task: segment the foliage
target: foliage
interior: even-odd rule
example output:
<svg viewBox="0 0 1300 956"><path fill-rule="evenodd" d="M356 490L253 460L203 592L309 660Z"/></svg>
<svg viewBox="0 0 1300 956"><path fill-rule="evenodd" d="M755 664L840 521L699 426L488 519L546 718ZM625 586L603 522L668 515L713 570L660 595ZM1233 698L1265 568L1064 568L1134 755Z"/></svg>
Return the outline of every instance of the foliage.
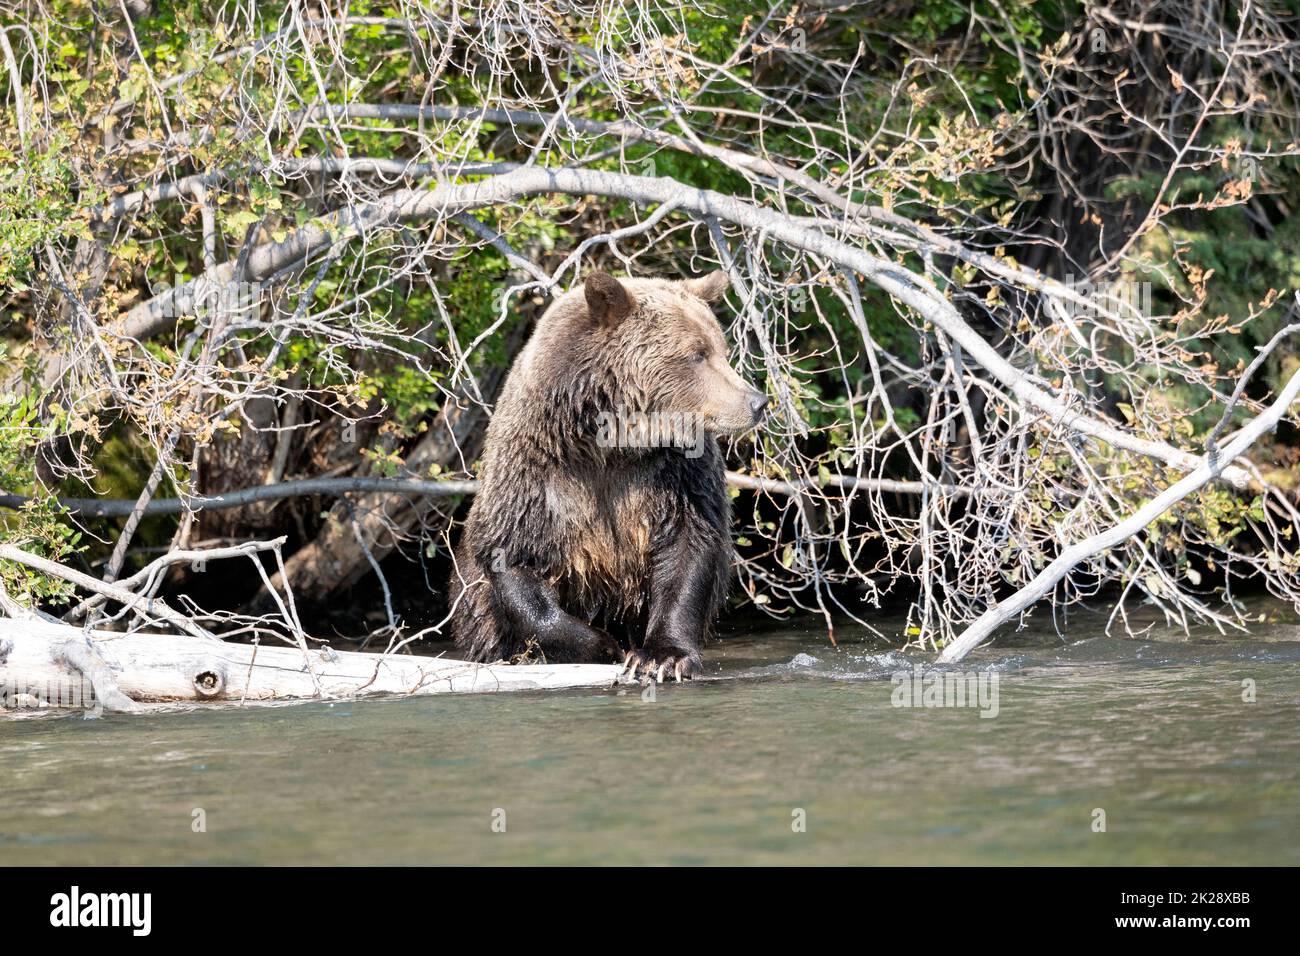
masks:
<svg viewBox="0 0 1300 956"><path fill-rule="evenodd" d="M134 497L162 454L168 482L197 492L215 463L272 445L245 405L254 395L308 410L289 432L288 474L401 473L409 453L461 407L492 404L491 388L546 299L594 266L651 274L698 274L729 253L747 286L729 296L737 363L778 399L778 425L731 449L733 466L774 479L893 478L1018 489L1013 504L967 504L870 501L870 528L858 504L820 500L817 522L797 507L760 502L744 520L754 560L743 587L756 603L823 608L826 579L879 597L868 581L909 578L924 595L918 634L932 643L1052 558L1062 521L1083 533L1168 486L1163 466L1097 444L1075 448L1053 424L1028 421L989 378L955 367L953 345L935 325L879 287L820 258L727 224L715 230L678 212L642 229L655 211L633 197L532 196L423 221L365 218L396 192L489 182L507 164L590 169L672 180L799 216L923 279L1023 372L1144 438L1200 453L1241 370L1283 325L1300 277L1300 223L1288 201L1300 187L1295 94L1269 52L1227 65L1199 34L1237 26L1235 12L1180 21L1171 2L1138 11L1151 29L1123 29L1069 0L913 0L867 7L784 4L766 14L739 0L621 5L353 4L344 12L292 0L231 10L195 1L153 5L135 22L77 0L8 2L4 21L31 25L19 47L20 90L0 71L0 371L6 384L0 487L38 500L1 518L5 532L52 556L72 553L77 535L50 495L80 490ZM121 331L143 302L310 233L321 252L259 277L252 305L230 317L180 307L176 321L139 338ZM1182 579L1225 550L1255 548L1267 515L1253 496L1216 488L1167 518L1154 545ZM1027 275L1148 285L1148 315L1078 319L1092 353L1078 349ZM702 151L703 143L808 175L868 214L846 214L798 184ZM1232 414L1240 425L1297 367L1294 348L1277 348ZM946 534L947 595L909 563L938 527ZM36 477L34 449L59 439L71 449L55 474ZM1252 37L1283 37L1293 22L1256 10ZM1270 452L1278 487L1290 486L1290 432ZM552 279L542 282L483 234L493 233ZM1117 584L1147 583L1150 566L1125 560ZM25 583L4 579L28 597L56 597L61 585ZM358 421L370 428L357 454L338 435ZM478 108L543 114L547 122L476 115ZM160 544L183 525L169 517L144 537ZM998 526L1016 529L986 548L969 542ZM45 378L49 354L71 358L63 374ZM936 248L935 235L996 263ZM454 454L429 471L473 471ZM600 236L579 262L564 259L582 240ZM968 561L969 553L1005 556L995 568ZM1221 97L1202 122L1196 98ZM262 475L247 456L235 473Z"/></svg>

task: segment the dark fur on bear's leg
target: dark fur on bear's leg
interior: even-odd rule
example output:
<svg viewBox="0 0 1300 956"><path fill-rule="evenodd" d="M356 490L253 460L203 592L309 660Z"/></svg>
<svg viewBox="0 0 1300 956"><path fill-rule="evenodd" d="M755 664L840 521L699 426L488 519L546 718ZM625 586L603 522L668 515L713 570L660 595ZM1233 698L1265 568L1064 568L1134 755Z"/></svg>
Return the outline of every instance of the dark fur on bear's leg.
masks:
<svg viewBox="0 0 1300 956"><path fill-rule="evenodd" d="M681 496L672 510L675 517L661 528L652 551L649 609L644 644L626 655L624 663L629 675L678 680L695 677L701 670L701 645L724 601L729 578L732 550L729 536L720 536L717 529L728 526L729 514L719 503L726 501L721 462L717 456L709 455L700 460L678 459L666 463L659 480Z"/></svg>
<svg viewBox="0 0 1300 956"><path fill-rule="evenodd" d="M666 552L656 556L645 644L626 655L624 663L630 676L651 676L659 682L667 678L679 681L696 676L701 669L701 641L720 602L718 567L728 568L728 555L719 553L718 548L692 549L686 541L678 541Z"/></svg>
<svg viewBox="0 0 1300 956"><path fill-rule="evenodd" d="M533 568L506 566L503 556L491 562L475 555L467 537L457 551L458 574L452 581L455 606L452 623L455 640L470 660L488 662L513 659L538 650L545 663L615 663L623 659L624 651L610 635L567 612L555 591ZM500 570L490 570L494 562Z"/></svg>
<svg viewBox="0 0 1300 956"><path fill-rule="evenodd" d="M622 656L622 648L610 635L575 618L563 609L553 589L534 572L525 568L510 568L490 575L493 600L513 633L519 635L531 635L530 640L536 643L548 663L616 661Z"/></svg>

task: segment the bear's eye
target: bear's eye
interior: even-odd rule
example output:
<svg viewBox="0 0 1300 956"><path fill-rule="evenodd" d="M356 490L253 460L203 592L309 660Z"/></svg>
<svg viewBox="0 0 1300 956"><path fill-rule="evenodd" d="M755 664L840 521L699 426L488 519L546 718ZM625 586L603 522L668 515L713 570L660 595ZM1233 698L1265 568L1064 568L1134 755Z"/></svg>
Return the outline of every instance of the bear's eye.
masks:
<svg viewBox="0 0 1300 956"><path fill-rule="evenodd" d="M703 363L708 357L708 349L699 346L693 355L693 360L697 363Z"/></svg>

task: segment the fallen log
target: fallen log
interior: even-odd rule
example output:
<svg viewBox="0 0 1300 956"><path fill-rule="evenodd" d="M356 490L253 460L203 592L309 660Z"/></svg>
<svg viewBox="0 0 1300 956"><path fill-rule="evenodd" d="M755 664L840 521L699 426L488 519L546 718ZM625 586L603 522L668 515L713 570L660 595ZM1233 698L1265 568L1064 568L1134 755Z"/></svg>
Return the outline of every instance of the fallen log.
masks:
<svg viewBox="0 0 1300 956"><path fill-rule="evenodd" d="M478 479L425 479L394 477L358 476L295 479L207 495L195 495L189 498L153 498L143 509L149 515L194 513L242 507L251 503L273 501L308 495L339 496L350 493L378 492L387 495L442 498L477 494L479 487ZM914 495L921 495L928 487L933 493L960 496L977 495L984 490L933 480L899 480L832 474L786 481L728 471L725 478L731 487L794 497L812 491L834 489ZM86 518L125 517L137 506L138 496L129 498L57 498L57 506ZM41 500L27 495L0 492L0 508L19 510Z"/></svg>
<svg viewBox="0 0 1300 956"><path fill-rule="evenodd" d="M616 665L584 664L527 665L479 664L442 658L338 651L325 647L305 651L287 647L228 643L214 638L140 633L86 632L74 627L33 620L0 619L0 707L50 706L134 712L139 702L227 702L353 698L366 696L509 691L614 686L621 668Z"/></svg>

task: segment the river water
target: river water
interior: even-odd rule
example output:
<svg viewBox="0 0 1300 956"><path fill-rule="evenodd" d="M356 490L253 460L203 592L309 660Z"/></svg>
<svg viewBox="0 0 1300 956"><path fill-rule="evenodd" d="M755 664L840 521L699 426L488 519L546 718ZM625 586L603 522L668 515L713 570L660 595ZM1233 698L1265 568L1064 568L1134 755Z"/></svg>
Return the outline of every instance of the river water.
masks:
<svg viewBox="0 0 1300 956"><path fill-rule="evenodd" d="M939 678L910 671L925 656L904 654L857 632L837 631L837 650L814 621L732 635L706 652L707 679L646 694L644 689L434 697L105 717L56 716L0 721L0 864L115 864L833 863L846 864L1300 864L1300 628L1293 613L1271 606L1249 637L1154 630L1141 639L1104 636L1105 614L1074 614L1063 639L1040 624L978 652L965 665L973 706L899 706ZM901 621L881 620L881 630L901 630Z"/></svg>

